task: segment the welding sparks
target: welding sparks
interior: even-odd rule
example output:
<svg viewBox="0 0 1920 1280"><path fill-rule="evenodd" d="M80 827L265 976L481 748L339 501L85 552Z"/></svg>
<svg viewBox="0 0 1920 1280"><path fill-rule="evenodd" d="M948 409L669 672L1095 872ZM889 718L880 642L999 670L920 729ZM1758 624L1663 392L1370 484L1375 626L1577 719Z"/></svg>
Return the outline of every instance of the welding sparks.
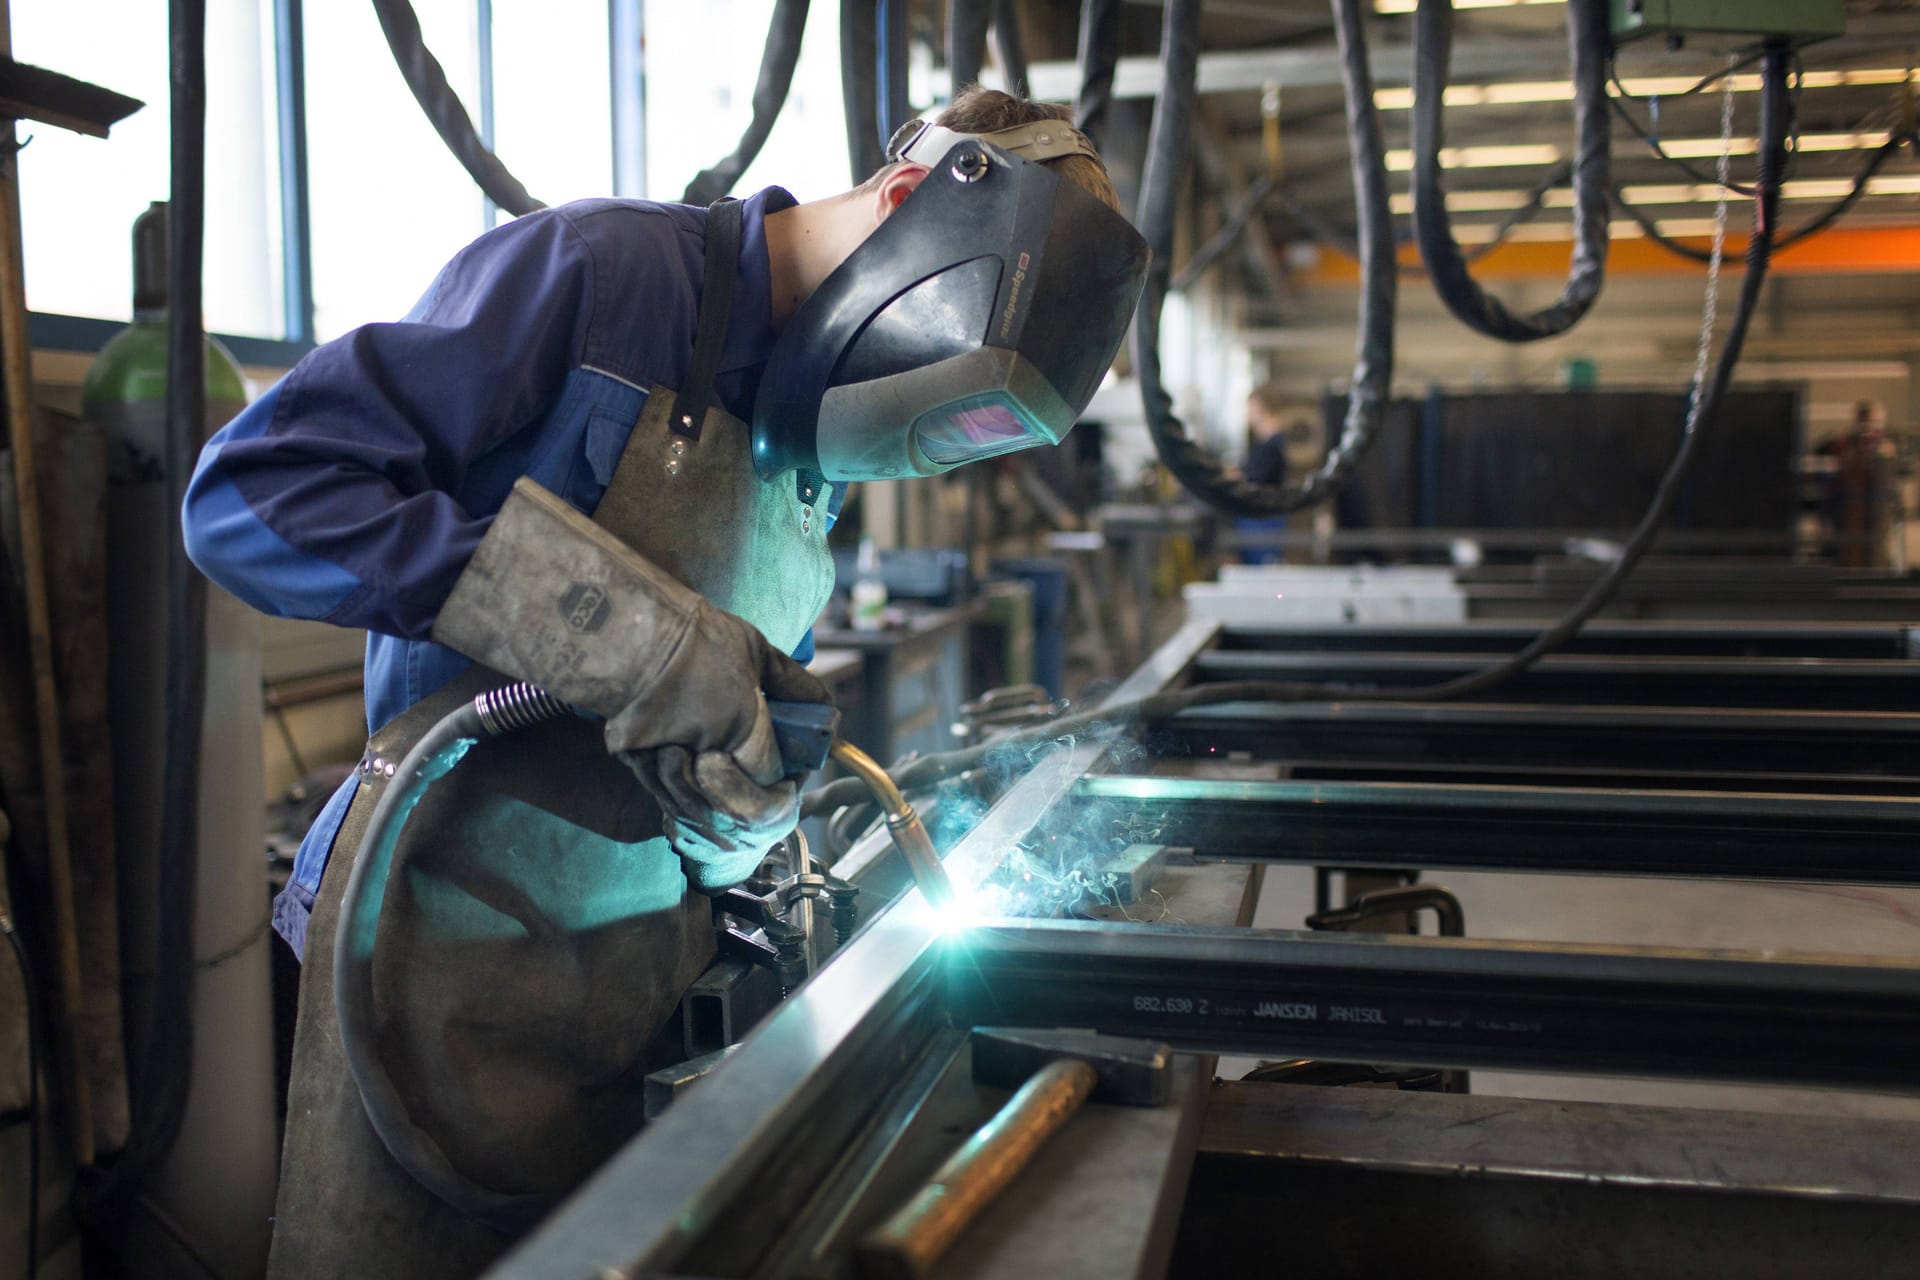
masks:
<svg viewBox="0 0 1920 1280"><path fill-rule="evenodd" d="M1036 808L1041 816L1025 837L1012 845L985 881L971 888L956 885L957 899L942 910L927 906L927 924L937 935L951 936L988 921L1012 917L1051 918L1082 916L1097 908L1125 908L1113 872L1114 861L1131 845L1156 843L1163 824L1155 820L1142 821L1140 808L1131 804L1119 810L1069 794L1078 777L1063 772ZM1079 737L1067 735L1029 747L1010 747L969 783L950 783L929 820L936 846L945 854L980 822L1001 790L1015 778L1045 767L1049 758L1079 746ZM1109 764L1123 770L1147 755L1139 744L1123 735L1110 749Z"/></svg>

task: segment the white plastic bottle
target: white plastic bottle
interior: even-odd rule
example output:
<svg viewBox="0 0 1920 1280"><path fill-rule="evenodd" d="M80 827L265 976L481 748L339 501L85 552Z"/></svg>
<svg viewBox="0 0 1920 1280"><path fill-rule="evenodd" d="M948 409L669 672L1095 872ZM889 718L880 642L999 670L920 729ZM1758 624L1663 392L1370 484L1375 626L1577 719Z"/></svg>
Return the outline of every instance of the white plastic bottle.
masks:
<svg viewBox="0 0 1920 1280"><path fill-rule="evenodd" d="M887 592L880 570L878 551L872 539L868 537L861 540L856 560L856 578L851 590L851 625L856 631L877 631L883 629Z"/></svg>

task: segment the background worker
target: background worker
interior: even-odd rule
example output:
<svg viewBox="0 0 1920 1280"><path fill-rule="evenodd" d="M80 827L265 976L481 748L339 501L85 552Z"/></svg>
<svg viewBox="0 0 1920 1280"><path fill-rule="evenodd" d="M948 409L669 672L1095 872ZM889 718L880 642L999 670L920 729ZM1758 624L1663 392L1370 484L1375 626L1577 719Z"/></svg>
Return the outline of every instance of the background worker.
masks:
<svg viewBox="0 0 1920 1280"><path fill-rule="evenodd" d="M1286 442L1283 418L1286 402L1277 383L1270 382L1254 388L1246 403L1248 449L1242 475L1248 482L1277 486L1284 484L1287 474ZM1236 517L1235 530L1244 537L1273 537L1285 532L1287 522L1285 514L1259 517ZM1252 545L1241 547L1241 562L1249 565L1277 563L1284 560L1284 550L1276 545Z"/></svg>

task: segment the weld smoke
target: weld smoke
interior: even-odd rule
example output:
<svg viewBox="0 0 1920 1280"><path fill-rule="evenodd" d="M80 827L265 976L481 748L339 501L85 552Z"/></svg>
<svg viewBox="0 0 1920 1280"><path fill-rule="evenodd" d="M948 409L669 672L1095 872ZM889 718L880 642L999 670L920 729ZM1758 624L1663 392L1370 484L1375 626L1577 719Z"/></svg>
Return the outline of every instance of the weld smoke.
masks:
<svg viewBox="0 0 1920 1280"><path fill-rule="evenodd" d="M985 914L1044 918L1080 914L1097 905L1121 906L1099 873L1130 845L1159 842L1164 825L1164 814L1142 815L1137 806L1065 796L1073 783L1070 777L1038 802L1039 820L1008 852L996 874L976 891L977 905ZM1009 744L992 751L970 777L949 781L941 788L928 825L937 847L945 854L980 822L995 800L1026 776L1044 773L1049 762L1079 745L1081 735L1066 735L1036 744ZM1129 735L1117 733L1103 756L1112 770L1127 771L1147 760L1147 751ZM1098 738L1113 726L1093 725L1086 732Z"/></svg>

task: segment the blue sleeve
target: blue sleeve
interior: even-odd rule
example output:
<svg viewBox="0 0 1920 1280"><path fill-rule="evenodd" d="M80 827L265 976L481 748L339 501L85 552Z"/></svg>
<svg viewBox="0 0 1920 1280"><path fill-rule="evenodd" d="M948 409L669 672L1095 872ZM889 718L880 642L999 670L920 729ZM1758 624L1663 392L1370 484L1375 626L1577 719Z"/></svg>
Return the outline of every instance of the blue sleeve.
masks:
<svg viewBox="0 0 1920 1280"><path fill-rule="evenodd" d="M214 436L200 458L182 510L188 553L211 579L266 613L313 618L409 638L426 638L440 606L490 523L492 511L470 512L458 500L467 471L479 457L537 421L579 359L593 318L595 261L567 216L551 211L517 220L477 240L453 260L404 322L365 326L309 354L282 382Z"/></svg>

